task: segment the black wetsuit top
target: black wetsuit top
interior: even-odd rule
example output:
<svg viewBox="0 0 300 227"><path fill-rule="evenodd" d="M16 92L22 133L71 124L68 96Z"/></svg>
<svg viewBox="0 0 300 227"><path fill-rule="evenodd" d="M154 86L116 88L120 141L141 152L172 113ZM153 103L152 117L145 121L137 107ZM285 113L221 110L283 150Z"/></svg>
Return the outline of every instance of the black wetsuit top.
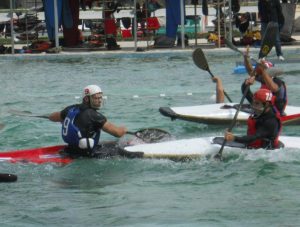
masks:
<svg viewBox="0 0 300 227"><path fill-rule="evenodd" d="M100 131L107 120L105 116L98 112L94 109L85 104L76 104L67 107L61 111L61 118L64 119L67 115L70 108L77 107L80 109L80 113L78 115L75 119L74 124L77 126L81 133L83 138L84 137L89 138L93 137L96 133ZM81 149L77 147L72 146L68 146L67 151L69 152L67 153L77 154L81 156L91 156L94 151L95 150L92 151L88 149Z"/></svg>
<svg viewBox="0 0 300 227"><path fill-rule="evenodd" d="M64 119L67 115L70 108L74 107L78 107L80 110L80 112L76 118L74 123L79 129L83 137L91 137L97 132L102 129L103 125L105 124L107 120L105 116L95 110L84 104L75 104L77 105L72 105L67 107L63 110L61 112L61 118Z"/></svg>
<svg viewBox="0 0 300 227"><path fill-rule="evenodd" d="M139 158L143 157L143 152L128 152L123 149L119 147L117 142L111 141L113 142L106 142L98 144L92 151L87 149L81 149L77 147L69 146L65 148L64 152L69 156L73 158L83 157L98 158L108 158L118 156L129 158ZM94 135L97 131L101 130L103 126L107 121L106 117L101 114L95 110L84 104L78 104L72 105L67 107L61 111L61 118L65 119L70 108L75 107L79 107L80 112L76 118L74 123L79 129L83 137L90 137Z"/></svg>
<svg viewBox="0 0 300 227"><path fill-rule="evenodd" d="M256 133L253 135L239 136L235 136L235 142L246 144L246 145L251 143L258 139L262 139L264 141L263 148L273 148L273 144L270 144L270 141L273 141L277 136L279 132L280 128L280 123L277 118L273 110L267 111L269 112L263 114L257 118L256 119Z"/></svg>

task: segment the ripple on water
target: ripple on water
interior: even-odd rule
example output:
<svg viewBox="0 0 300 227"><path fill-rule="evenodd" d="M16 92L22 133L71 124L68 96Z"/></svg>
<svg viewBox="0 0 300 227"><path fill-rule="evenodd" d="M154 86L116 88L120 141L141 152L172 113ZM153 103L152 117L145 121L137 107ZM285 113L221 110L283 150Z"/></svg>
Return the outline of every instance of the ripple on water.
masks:
<svg viewBox="0 0 300 227"><path fill-rule="evenodd" d="M0 163L0 172L18 174L18 182L11 184L0 184L1 197L0 222L3 226L39 226L43 225L70 226L122 226L167 226L171 225L188 226L240 226L293 225L299 222L300 197L299 166L299 151L287 149L283 151L248 151L241 153L227 152L223 162L215 161L211 156L183 162L176 162L169 160L127 160L123 159L101 160L78 160L66 166L47 165L36 165L28 163L13 164L5 162ZM114 55L100 55L56 56L13 58L0 58L1 74L0 105L0 122L6 125L0 132L0 151L45 146L62 143L60 136L60 124L37 118L13 115L9 110L29 111L33 114L46 114L60 110L67 105L80 102L83 87L89 84L99 84L107 97L101 111L108 117L109 121L127 126L132 131L148 127L156 127L169 131L178 138L222 135L227 126L213 126L181 121L172 121L159 113L158 108L162 106L187 106L211 103L211 97L216 89L209 74L194 65L190 52L186 53L175 52L167 54L129 54L118 57ZM225 90L236 102L241 101L240 86L246 76L232 74L236 61L241 60L240 56L232 53L205 51L211 71L222 78ZM300 105L298 96L299 84L295 73L300 71L300 64L280 64L287 73L284 78L288 85L289 104ZM283 128L283 134L299 136L299 126ZM233 128L235 133L245 133L245 126ZM115 140L104 132L101 137L106 140Z"/></svg>

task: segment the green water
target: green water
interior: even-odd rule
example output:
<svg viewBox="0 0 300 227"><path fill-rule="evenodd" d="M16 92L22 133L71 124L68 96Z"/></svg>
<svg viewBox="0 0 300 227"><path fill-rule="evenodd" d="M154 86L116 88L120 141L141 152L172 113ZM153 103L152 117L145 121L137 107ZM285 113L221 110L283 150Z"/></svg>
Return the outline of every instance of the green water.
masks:
<svg viewBox="0 0 300 227"><path fill-rule="evenodd" d="M284 152L255 151L226 157L224 162L218 162L207 158L203 158L186 162L175 162L168 160L128 160L124 159L102 160L78 160L67 166L0 163L0 172L16 173L19 177L16 183L0 184L0 226L190 226L298 226L300 207L300 153L291 150ZM132 131L147 127L157 127L169 131L178 138L187 138L211 135L222 135L225 127L170 120L159 114L158 108L162 106L182 106L212 103L214 86L208 73L197 68L193 63L190 52L172 52L163 54L155 53L108 55L46 56L1 57L0 121L5 126L0 132L0 150L2 151L61 144L60 125L40 118L22 117L13 114L16 110L29 111L34 115L45 114L60 110L67 105L78 102L83 87L89 84L99 84L107 97L101 111L111 121L117 124L125 125ZM206 51L210 68L213 73L221 76L226 91L234 101L239 102L241 97L240 86L246 75L232 75L235 62L241 60L239 56L230 52ZM285 79L288 85L289 105L300 106L298 95L300 64L282 64L279 66L287 72ZM299 126L283 128L283 134L299 136ZM103 140L115 140L112 136L102 133ZM240 133L246 131L243 126L234 130ZM290 54L298 54L296 50Z"/></svg>

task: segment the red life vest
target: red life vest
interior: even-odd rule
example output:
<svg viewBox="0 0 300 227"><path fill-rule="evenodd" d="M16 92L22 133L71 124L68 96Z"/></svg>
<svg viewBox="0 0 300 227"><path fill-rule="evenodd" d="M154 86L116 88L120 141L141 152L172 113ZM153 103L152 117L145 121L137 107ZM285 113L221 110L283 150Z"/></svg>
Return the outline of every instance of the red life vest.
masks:
<svg viewBox="0 0 300 227"><path fill-rule="evenodd" d="M248 124L247 135L255 135L256 133L256 124L257 120L252 116L249 116L247 124ZM281 123L279 114L276 110L276 117L279 123L279 128L278 133L276 137L273 141L270 141L272 146L271 149L274 148L279 148L280 143L279 142L279 137L281 130ZM264 143L265 141L261 139L258 139L253 142L249 144L248 145L249 148L253 148L255 149L262 148L264 147Z"/></svg>

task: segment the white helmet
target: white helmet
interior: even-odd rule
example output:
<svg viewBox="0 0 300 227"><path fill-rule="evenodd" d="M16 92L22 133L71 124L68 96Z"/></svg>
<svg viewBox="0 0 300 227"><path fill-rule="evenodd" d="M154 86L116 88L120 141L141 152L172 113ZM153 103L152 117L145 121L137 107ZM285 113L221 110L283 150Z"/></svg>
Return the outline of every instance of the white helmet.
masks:
<svg viewBox="0 0 300 227"><path fill-rule="evenodd" d="M102 93L102 91L100 87L96 85L89 85L84 88L83 97L87 96L91 96L98 93Z"/></svg>

